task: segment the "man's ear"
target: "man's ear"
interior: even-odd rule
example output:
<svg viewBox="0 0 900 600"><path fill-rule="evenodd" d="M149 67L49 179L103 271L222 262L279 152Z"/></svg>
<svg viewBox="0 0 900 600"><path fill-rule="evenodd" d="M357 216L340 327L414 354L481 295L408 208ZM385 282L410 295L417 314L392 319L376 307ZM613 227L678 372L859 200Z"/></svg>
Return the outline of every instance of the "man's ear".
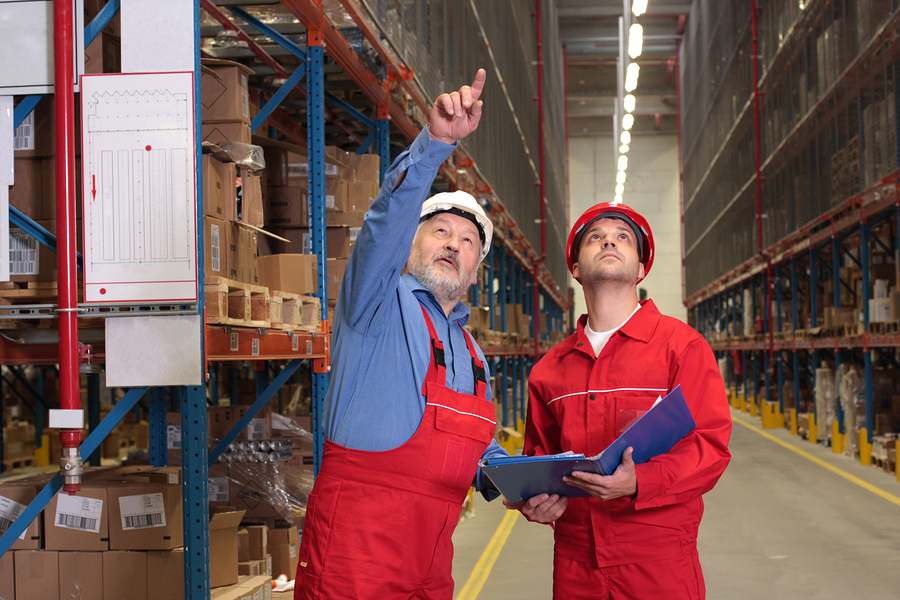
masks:
<svg viewBox="0 0 900 600"><path fill-rule="evenodd" d="M577 280L580 276L578 263L576 262L577 263L573 263L573 268L572 273L573 277Z"/></svg>
<svg viewBox="0 0 900 600"><path fill-rule="evenodd" d="M643 263L639 263L639 270L638 281L639 281L643 280L645 276L645 271Z"/></svg>

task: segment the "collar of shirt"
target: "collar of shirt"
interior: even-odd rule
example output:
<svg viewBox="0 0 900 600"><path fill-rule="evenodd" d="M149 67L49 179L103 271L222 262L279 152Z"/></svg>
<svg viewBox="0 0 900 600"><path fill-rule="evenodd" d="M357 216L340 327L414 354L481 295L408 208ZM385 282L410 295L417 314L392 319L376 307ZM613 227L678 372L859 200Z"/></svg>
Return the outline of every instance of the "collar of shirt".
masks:
<svg viewBox="0 0 900 600"><path fill-rule="evenodd" d="M643 342L649 341L658 324L661 315L652 300L647 300L639 303L641 308L617 331L635 340ZM593 357L593 348L584 330L589 316L585 314L579 318L576 332L558 345L559 351L562 355L574 350L581 351ZM583 346L578 346L579 342Z"/></svg>
<svg viewBox="0 0 900 600"><path fill-rule="evenodd" d="M443 315L443 309L434 294L414 277L410 274L404 273L401 278L407 286L416 296L420 302L428 302ZM470 313L470 309L460 301L456 305L447 318L448 322L459 321L461 325L465 325L469 319Z"/></svg>

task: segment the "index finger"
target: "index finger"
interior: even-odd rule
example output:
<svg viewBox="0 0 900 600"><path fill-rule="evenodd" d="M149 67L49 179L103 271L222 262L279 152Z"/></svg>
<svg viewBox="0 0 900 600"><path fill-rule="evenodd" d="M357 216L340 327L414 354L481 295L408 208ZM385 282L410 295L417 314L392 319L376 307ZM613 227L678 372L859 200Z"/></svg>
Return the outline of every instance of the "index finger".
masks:
<svg viewBox="0 0 900 600"><path fill-rule="evenodd" d="M471 86L471 100L473 104L478 100L484 88L486 79L486 71L482 68L477 71L474 81Z"/></svg>

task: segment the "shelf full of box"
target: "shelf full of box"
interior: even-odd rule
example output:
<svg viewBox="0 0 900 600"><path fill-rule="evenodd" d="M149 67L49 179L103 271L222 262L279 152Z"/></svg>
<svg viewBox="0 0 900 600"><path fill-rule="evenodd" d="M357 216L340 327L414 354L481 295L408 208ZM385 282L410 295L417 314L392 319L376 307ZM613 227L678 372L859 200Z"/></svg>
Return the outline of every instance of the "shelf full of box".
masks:
<svg viewBox="0 0 900 600"><path fill-rule="evenodd" d="M863 419L866 427L858 427L860 439L856 441L846 429L844 407L838 402L830 436L833 451L840 452L847 446L858 449L861 464L869 465L873 447L887 431L895 429L889 399L874 397L873 378L883 372L874 369L879 361L888 367L887 376L900 367L893 353L900 345L900 295L890 289L890 280L897 281L896 258L900 220L900 197L897 185L898 172L824 216L817 222L771 248L768 262L758 258L718 284L715 292L694 297L690 315L692 323L708 340L719 357L724 359L726 381L734 407L772 415L767 426L788 426L793 433L806 434L812 442L828 439L827 423L818 423L816 414L822 415L815 398L808 398L805 412L800 402L815 380L823 358L833 360L835 371L847 360L863 363L865 398ZM764 290L771 290L772 309L765 310ZM883 282L876 297L870 292L876 281ZM791 373L792 389L785 387L786 373ZM764 379L762 387L758 370L761 361ZM859 267L843 266L848 258ZM777 373L777 386L769 377ZM761 395L760 386L769 391ZM801 390L801 381L809 384Z"/></svg>

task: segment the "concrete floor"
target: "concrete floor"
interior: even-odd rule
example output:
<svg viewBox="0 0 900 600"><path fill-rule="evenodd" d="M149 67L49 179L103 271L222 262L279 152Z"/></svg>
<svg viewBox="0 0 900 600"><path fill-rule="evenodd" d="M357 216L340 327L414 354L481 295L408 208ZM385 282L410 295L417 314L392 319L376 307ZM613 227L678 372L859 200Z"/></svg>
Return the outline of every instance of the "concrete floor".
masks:
<svg viewBox="0 0 900 600"><path fill-rule="evenodd" d="M833 454L830 448L812 444L784 430L760 430L759 420L734 411L735 424L731 442L732 462L715 489L705 496L706 512L701 526L699 546L709 600L845 600L849 598L884 600L900 598L900 485L895 477L873 467L863 467L849 457ZM482 561L480 571L488 574L477 594L464 589L481 557L508 513L499 501L490 503L476 497L474 516L459 524L454 538L456 553L453 570L458 600L513 598L520 600L548 600L551 596L552 560L552 533L549 527L532 524L519 515L489 571ZM805 454L800 454L781 445L779 441Z"/></svg>

